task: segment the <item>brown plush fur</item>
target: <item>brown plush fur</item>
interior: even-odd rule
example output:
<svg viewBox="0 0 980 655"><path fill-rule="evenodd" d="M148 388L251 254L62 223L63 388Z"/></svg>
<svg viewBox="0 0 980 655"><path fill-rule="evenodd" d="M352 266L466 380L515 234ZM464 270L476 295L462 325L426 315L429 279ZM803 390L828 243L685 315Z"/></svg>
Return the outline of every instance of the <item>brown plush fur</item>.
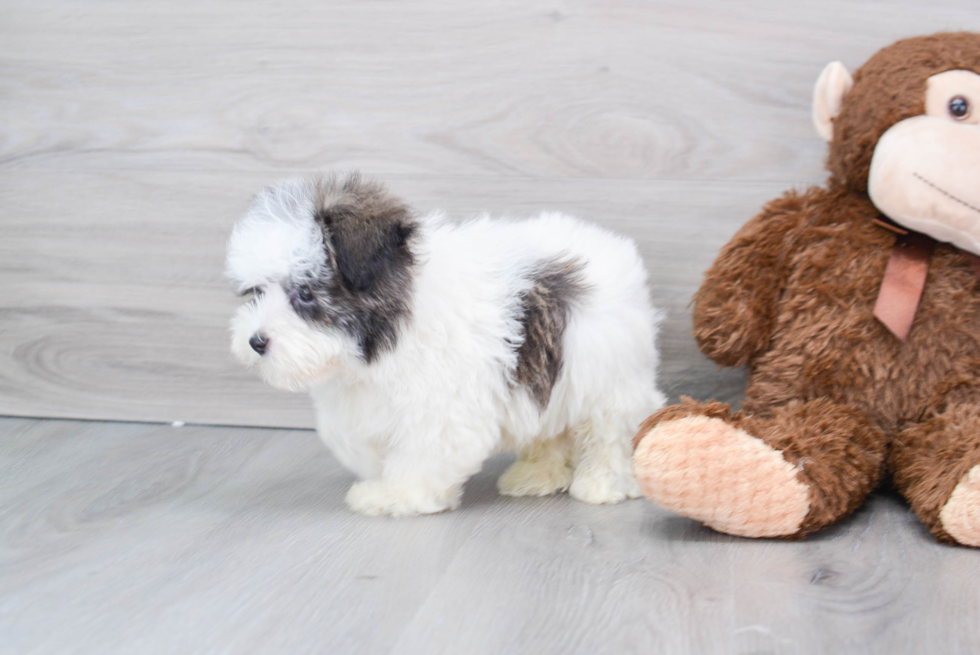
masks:
<svg viewBox="0 0 980 655"><path fill-rule="evenodd" d="M689 403L664 409L648 419L638 435L638 441L657 423L691 415L718 416L766 442L802 469L797 476L811 488L811 509L797 536L817 530L852 512L888 470L918 516L939 539L949 540L938 515L961 477L980 460L980 286L962 251L939 243L932 257L925 290L908 340L903 345L871 314L896 235L871 223L880 214L866 195L868 168L877 139L895 122L922 112L927 77L957 67L980 72L980 34L958 33L908 39L883 49L854 75L855 84L835 122L828 166L832 174L828 187L790 193L770 203L725 245L694 298L694 334L704 353L723 366L748 365L750 377L742 412L734 413L723 403Z"/></svg>
<svg viewBox="0 0 980 655"><path fill-rule="evenodd" d="M980 52L977 47L978 34L969 32L939 34L902 40L877 52L854 74L854 86L833 125L833 136L826 164L837 182L856 192L865 192L873 149L884 132L898 121L923 113L927 77L953 69L980 71Z"/></svg>

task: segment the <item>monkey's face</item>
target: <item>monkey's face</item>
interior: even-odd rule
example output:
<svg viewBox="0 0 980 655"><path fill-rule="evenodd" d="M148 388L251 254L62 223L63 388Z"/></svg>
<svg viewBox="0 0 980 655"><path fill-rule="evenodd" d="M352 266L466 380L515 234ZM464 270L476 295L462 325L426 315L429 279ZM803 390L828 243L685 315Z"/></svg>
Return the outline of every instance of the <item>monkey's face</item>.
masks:
<svg viewBox="0 0 980 655"><path fill-rule="evenodd" d="M925 102L925 113L900 121L888 129L879 140L873 152L868 182L868 193L875 206L887 216L903 226L980 255L980 74L966 70L951 70L928 77Z"/></svg>

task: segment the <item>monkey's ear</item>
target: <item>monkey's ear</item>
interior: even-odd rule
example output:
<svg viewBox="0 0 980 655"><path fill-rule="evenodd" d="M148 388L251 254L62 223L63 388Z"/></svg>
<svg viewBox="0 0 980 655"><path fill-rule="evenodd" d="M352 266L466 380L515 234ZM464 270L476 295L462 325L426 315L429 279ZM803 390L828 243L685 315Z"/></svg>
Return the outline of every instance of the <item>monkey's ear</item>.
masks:
<svg viewBox="0 0 980 655"><path fill-rule="evenodd" d="M820 74L814 89L812 108L812 118L817 131L825 141L831 141L833 134L832 120L840 111L844 98L853 86L853 79L842 62L836 61L827 65Z"/></svg>

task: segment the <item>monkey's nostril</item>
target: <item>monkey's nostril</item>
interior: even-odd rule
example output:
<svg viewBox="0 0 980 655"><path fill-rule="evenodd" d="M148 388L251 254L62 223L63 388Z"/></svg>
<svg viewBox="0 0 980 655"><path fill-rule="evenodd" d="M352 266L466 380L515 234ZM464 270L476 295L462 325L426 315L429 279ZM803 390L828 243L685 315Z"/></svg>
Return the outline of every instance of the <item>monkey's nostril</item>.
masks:
<svg viewBox="0 0 980 655"><path fill-rule="evenodd" d="M268 339L263 335L258 333L250 337L249 344L254 351L261 355L264 355L268 344Z"/></svg>

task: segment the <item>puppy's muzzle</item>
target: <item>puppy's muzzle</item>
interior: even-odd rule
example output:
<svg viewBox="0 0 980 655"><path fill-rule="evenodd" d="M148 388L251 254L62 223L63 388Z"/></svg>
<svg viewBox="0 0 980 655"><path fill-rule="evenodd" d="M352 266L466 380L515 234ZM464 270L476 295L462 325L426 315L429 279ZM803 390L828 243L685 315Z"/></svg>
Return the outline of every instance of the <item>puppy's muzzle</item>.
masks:
<svg viewBox="0 0 980 655"><path fill-rule="evenodd" d="M268 339L263 335L258 333L249 338L249 345L254 351L260 355L264 355L268 345Z"/></svg>

